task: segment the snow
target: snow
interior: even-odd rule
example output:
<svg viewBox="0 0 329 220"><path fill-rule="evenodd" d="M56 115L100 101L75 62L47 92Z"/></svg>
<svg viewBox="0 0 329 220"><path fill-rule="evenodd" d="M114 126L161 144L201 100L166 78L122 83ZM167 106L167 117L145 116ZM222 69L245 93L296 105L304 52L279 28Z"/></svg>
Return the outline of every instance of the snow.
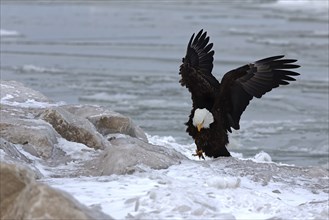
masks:
<svg viewBox="0 0 329 220"><path fill-rule="evenodd" d="M171 166L167 169L156 170L147 167L143 167L144 172L137 172L128 175L88 176L58 177L60 173L73 173L79 166L81 161L90 160L100 152L89 148L82 144L68 141L62 138L58 139L57 147L74 160L65 164L50 167L45 165L40 158L35 157L24 151L20 145L16 145L17 149L32 161L34 166L45 176L38 180L56 188L66 191L82 203L90 207L99 209L116 219L270 219L326 219L329 213L328 206L328 184L323 184L323 181L329 181L328 170L325 175L315 168L308 177L303 175L303 168L278 164L271 161L271 156L265 152L261 152L250 158L242 158L241 154L232 153L234 158L223 158L200 160L190 155L196 147L192 144L184 145L177 143L173 137L147 136L151 143L175 149L189 157L179 164ZM1 151L1 161L5 156L5 152Z"/></svg>
<svg viewBox="0 0 329 220"><path fill-rule="evenodd" d="M69 156L73 159L75 159L86 160L91 159L91 154L95 152L96 151L92 148L90 148L83 144L69 141L63 138L58 138L58 142L57 147L62 150Z"/></svg>
<svg viewBox="0 0 329 220"><path fill-rule="evenodd" d="M101 207L102 211L117 219L132 218L165 219L169 218L188 219L266 219L274 216L289 219L293 218L297 219L314 218L327 214L328 194L324 193L315 194L302 188L291 188L284 184L272 182L267 187L255 182L246 177L217 176L218 168L211 164L204 166L204 162L197 163L188 161L179 165L173 166L166 170L150 170L144 173L137 173L132 175L96 177L64 178L49 179L44 181L55 187L69 192L81 202L89 206Z"/></svg>
<svg viewBox="0 0 329 220"><path fill-rule="evenodd" d="M257 170L242 170L247 168L239 167L240 171L234 168L241 166L239 161L251 161L257 165L268 164L273 167L282 166L271 161L270 155L265 152L260 152L252 158L245 158L237 159L237 164L233 163L231 168L224 167L226 158L200 160L191 155L194 144L184 145L179 144L171 137L149 136L147 137L152 143L176 149L190 158L177 165L172 166L167 169L157 170L144 168L145 172L138 172L128 175L117 175L94 177L59 178L45 178L41 180L56 188L69 192L79 201L88 206L100 209L107 214L117 219L252 219L266 219L271 218L294 219L324 219L328 214L328 192L317 189L312 190L306 187L305 183L311 183L313 179L306 179L302 177L294 177L290 180L280 179L279 175L267 182L257 178ZM88 159L88 153L93 154L85 146L62 139L59 143L60 148L75 158ZM74 169L75 164L68 164L69 169ZM52 168L57 170L65 167ZM264 173L265 179L268 174Z"/></svg>

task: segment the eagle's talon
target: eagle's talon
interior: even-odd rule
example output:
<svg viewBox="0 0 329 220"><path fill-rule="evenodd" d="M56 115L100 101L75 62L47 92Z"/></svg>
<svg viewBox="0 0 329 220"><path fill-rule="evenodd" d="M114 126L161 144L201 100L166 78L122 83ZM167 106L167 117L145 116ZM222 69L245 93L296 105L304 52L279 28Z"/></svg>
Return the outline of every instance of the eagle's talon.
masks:
<svg viewBox="0 0 329 220"><path fill-rule="evenodd" d="M191 155L196 156L198 156L200 160L200 158L201 158L205 160L205 157L203 155L203 151L201 150L196 150L196 153Z"/></svg>

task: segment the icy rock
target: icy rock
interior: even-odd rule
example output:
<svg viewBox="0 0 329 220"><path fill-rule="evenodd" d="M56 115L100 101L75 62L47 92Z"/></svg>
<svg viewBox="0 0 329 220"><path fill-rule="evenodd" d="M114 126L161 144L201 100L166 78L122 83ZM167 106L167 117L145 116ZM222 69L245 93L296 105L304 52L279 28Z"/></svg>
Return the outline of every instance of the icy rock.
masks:
<svg viewBox="0 0 329 220"><path fill-rule="evenodd" d="M44 120L51 124L56 131L64 138L70 141L84 144L91 148L100 149L104 149L108 144L105 138L97 132L94 126L87 120L81 117L72 114L64 109L60 107L51 108L44 111L40 117Z"/></svg>
<svg viewBox="0 0 329 220"><path fill-rule="evenodd" d="M51 152L53 151L53 147L57 142L57 138L59 136L52 126L42 120L39 120L35 117L41 112L44 105L50 104L50 100L40 93L24 86L20 83L13 81L1 81L1 103L0 134L5 140L14 144L18 144L23 146L23 149L35 156L45 158L51 157Z"/></svg>
<svg viewBox="0 0 329 220"><path fill-rule="evenodd" d="M1 188L0 195L1 199L0 212L0 218L3 219L112 219L112 218L97 210L92 210L81 204L68 194L60 190L54 189L44 184L38 183L35 181L35 177L33 172L21 166L3 163L0 163L1 179L0 177Z"/></svg>
<svg viewBox="0 0 329 220"><path fill-rule="evenodd" d="M52 175L63 177L74 176L90 176L131 173L138 170L142 171L148 169L164 169L186 158L172 149L149 144L146 136L142 129L134 124L130 118L103 107L91 105L66 105L52 102L40 93L25 87L21 83L3 81L1 85L1 103L0 134L3 139L0 150L4 152L0 159L9 162L28 165L33 169L35 162L44 176Z"/></svg>
<svg viewBox="0 0 329 220"><path fill-rule="evenodd" d="M1 137L14 144L18 144L23 145L23 149L35 156L45 158L50 158L53 150L54 145L57 143L57 138L59 136L52 126L45 122L46 121L31 119L21 119L5 117L1 117L0 126L0 133Z"/></svg>
<svg viewBox="0 0 329 220"><path fill-rule="evenodd" d="M30 101L33 100L38 102L49 103L51 102L48 98L39 92L32 89L24 86L23 84L16 81L1 81L1 92L0 97L3 101L5 103L1 103L4 104L16 106L19 106L19 103L25 103Z"/></svg>
<svg viewBox="0 0 329 220"><path fill-rule="evenodd" d="M32 161L29 159L23 154L18 150L17 149L14 144L11 143L2 138L0 138L0 150L1 148L4 152L9 158L14 159L18 161L23 161L27 163L29 163Z"/></svg>
<svg viewBox="0 0 329 220"><path fill-rule="evenodd" d="M2 138L0 138L0 150L2 150L0 156L1 161L5 162L9 164L13 164L24 165L28 164L28 165L33 171L38 179L42 178L44 176L43 175L40 171L34 164L32 160L28 158L13 144L9 142Z"/></svg>
<svg viewBox="0 0 329 220"><path fill-rule="evenodd" d="M110 110L103 107L91 105L66 105L68 106L63 106L65 109L75 115L88 119L96 128L98 132L107 137L110 134L117 134L117 133L129 135L129 136L138 138L147 142L147 138L145 133L140 127L135 125L131 119L131 118L125 116L119 113Z"/></svg>
<svg viewBox="0 0 329 220"><path fill-rule="evenodd" d="M157 169L165 169L174 164L179 164L182 160L187 158L174 150L163 147L150 144L138 139L127 136L122 138L116 138L111 141L111 147L104 150L104 151L98 160L97 168L97 172L101 172L97 175L125 174L130 174L136 171L143 171L148 168Z"/></svg>

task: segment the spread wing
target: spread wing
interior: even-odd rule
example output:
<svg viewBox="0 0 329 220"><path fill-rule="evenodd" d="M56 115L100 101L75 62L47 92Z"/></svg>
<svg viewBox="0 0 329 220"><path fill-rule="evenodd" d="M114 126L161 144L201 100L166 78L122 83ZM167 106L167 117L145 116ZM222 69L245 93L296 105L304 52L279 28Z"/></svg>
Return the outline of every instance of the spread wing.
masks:
<svg viewBox="0 0 329 220"><path fill-rule="evenodd" d="M219 87L219 83L217 79L212 75L213 63L213 59L214 51L212 50L213 44L209 42L209 36L207 36L207 32L203 32L202 29L197 35L193 34L189 42L187 47L187 51L185 56L182 60L183 63L180 67L180 71L179 73L181 76L180 82L182 86L186 86L191 93L194 107L207 107L212 108L215 92Z"/></svg>
<svg viewBox="0 0 329 220"><path fill-rule="evenodd" d="M299 73L290 70L301 66L294 64L297 60L291 59L281 59L285 56L281 55L266 58L230 71L223 76L221 83L221 89L220 93L221 99L218 104L216 103L215 107L218 108L219 104L223 106L225 110L227 119L226 127L230 132L230 128L239 129L239 122L242 114L253 97L260 98L266 93L279 86L289 84L289 81L295 81L294 75L298 77Z"/></svg>

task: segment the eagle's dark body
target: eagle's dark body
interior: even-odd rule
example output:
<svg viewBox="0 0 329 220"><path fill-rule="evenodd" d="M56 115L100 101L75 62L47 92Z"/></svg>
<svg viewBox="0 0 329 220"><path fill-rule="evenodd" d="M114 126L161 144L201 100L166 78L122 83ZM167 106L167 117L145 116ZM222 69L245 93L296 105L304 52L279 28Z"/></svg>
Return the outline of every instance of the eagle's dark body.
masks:
<svg viewBox="0 0 329 220"><path fill-rule="evenodd" d="M208 41L207 33L202 30L194 37L194 33L188 43L186 55L180 68L181 85L187 87L191 94L193 104L186 131L193 137L197 146L197 150L203 152L210 157L231 156L225 146L229 143L228 136L228 132L232 132L231 128L238 130L240 127L239 123L241 115L244 111L253 97L260 98L267 92L281 85L286 85L295 80L292 76L296 76L300 74L287 69L299 68L298 65L292 64L297 60L289 59L281 59L285 56L276 56L263 59L240 67L225 74L220 83L212 74L214 51L212 49L213 44ZM194 113L197 108L201 109L205 108L213 115L214 121L209 128L205 128L198 131L193 122Z"/></svg>

